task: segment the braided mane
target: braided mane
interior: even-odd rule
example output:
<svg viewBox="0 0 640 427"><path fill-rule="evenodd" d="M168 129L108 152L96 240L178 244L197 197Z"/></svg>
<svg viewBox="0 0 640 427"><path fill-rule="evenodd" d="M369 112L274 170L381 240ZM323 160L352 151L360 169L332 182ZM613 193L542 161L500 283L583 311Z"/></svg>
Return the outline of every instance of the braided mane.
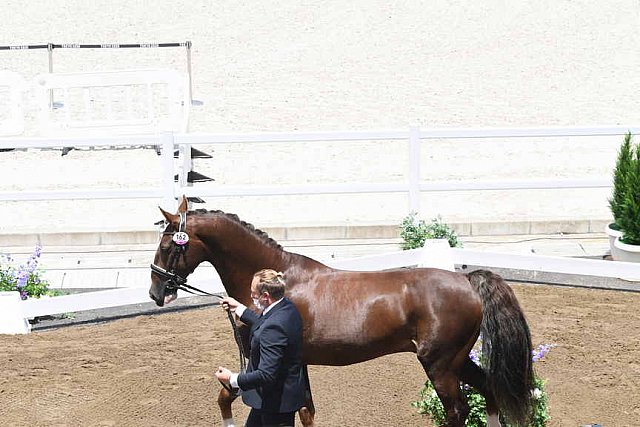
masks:
<svg viewBox="0 0 640 427"><path fill-rule="evenodd" d="M282 249L282 246L273 239L269 237L267 233L240 219L237 214L230 213L226 213L219 210L215 210L197 209L192 212L198 215L221 215L238 224L249 231L252 234L258 237L266 244L271 247L278 249Z"/></svg>

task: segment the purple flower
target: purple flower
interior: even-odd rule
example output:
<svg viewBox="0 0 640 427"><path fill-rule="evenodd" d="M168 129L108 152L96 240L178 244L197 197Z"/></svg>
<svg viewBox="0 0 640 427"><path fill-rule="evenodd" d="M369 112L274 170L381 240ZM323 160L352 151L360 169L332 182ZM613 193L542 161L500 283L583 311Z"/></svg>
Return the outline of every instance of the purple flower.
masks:
<svg viewBox="0 0 640 427"><path fill-rule="evenodd" d="M38 265L38 260L41 255L42 250L41 246L37 245L34 251L27 261L27 269L29 273L31 273L35 271Z"/></svg>
<svg viewBox="0 0 640 427"><path fill-rule="evenodd" d="M532 358L534 362L536 362L542 360L554 345L552 344L541 344L536 347L532 352Z"/></svg>
<svg viewBox="0 0 640 427"><path fill-rule="evenodd" d="M22 300L26 300L28 297L28 295L26 291L22 290L20 292L20 296Z"/></svg>
<svg viewBox="0 0 640 427"><path fill-rule="evenodd" d="M541 361L546 355L555 345L553 344L541 344L536 347L532 352L532 358L533 362ZM472 349L469 355L470 358L476 365L481 366L482 354L481 350Z"/></svg>
<svg viewBox="0 0 640 427"><path fill-rule="evenodd" d="M479 366L480 366L480 351L475 349L474 349L470 352L469 356L474 363Z"/></svg>
<svg viewBox="0 0 640 427"><path fill-rule="evenodd" d="M26 270L22 268L22 265L17 276L17 282L16 287L20 290L25 287L28 281L29 276L29 272Z"/></svg>

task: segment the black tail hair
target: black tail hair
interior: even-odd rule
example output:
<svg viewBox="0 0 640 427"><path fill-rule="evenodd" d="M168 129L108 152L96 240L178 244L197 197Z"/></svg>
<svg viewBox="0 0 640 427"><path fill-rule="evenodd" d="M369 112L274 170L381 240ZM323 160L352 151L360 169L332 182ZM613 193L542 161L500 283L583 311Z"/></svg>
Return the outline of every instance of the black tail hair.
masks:
<svg viewBox="0 0 640 427"><path fill-rule="evenodd" d="M481 325L482 341L483 367L486 373L488 386L495 396L499 408L510 423L518 425L526 425L531 418L532 410L532 391L534 387L534 379L530 331L523 312L512 290L500 276L486 270L478 270L467 274L469 281L479 294L483 302L484 313Z"/></svg>

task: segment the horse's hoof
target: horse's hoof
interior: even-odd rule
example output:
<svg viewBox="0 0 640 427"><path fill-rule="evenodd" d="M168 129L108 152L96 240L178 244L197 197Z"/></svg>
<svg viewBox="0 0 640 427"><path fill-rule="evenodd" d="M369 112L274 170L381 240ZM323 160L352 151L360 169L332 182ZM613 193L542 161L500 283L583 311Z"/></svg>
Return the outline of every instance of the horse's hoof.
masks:
<svg viewBox="0 0 640 427"><path fill-rule="evenodd" d="M314 425L314 415L310 412L308 408L304 407L299 410L299 415L301 422L304 427L313 427Z"/></svg>

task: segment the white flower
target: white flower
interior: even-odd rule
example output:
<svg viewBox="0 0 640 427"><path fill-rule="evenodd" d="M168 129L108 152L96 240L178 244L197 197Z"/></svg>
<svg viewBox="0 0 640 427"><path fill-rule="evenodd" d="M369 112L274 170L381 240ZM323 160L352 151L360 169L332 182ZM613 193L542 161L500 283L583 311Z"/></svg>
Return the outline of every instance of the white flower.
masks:
<svg viewBox="0 0 640 427"><path fill-rule="evenodd" d="M532 389L532 394L535 399L540 399L542 396L542 391L540 389L536 388L533 391Z"/></svg>

